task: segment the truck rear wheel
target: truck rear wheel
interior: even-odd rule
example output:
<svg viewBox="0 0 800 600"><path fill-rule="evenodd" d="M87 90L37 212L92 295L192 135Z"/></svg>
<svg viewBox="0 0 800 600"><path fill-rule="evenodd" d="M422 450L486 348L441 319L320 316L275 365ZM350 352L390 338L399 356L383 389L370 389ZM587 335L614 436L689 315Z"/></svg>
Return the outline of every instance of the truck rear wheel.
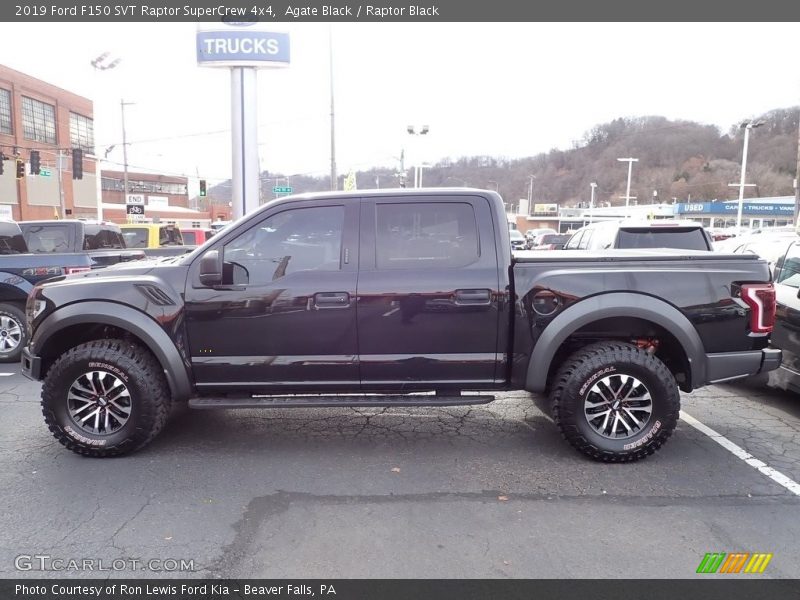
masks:
<svg viewBox="0 0 800 600"><path fill-rule="evenodd" d="M4 363L13 362L19 362L22 351L27 342L26 320L23 310L12 304L4 303L0 303L0 362Z"/></svg>
<svg viewBox="0 0 800 600"><path fill-rule="evenodd" d="M92 457L107 457L121 455L141 448L150 442L162 429L170 412L171 397L162 369L154 357L144 348L123 340L105 339L82 344L68 351L56 360L45 376L42 392L42 410L47 425L58 441L73 452Z"/></svg>
<svg viewBox="0 0 800 600"><path fill-rule="evenodd" d="M560 368L553 383L550 397L554 420L565 439L575 448L593 459L605 462L625 462L641 459L657 451L674 431L679 416L680 397L676 381L668 369L658 358L631 344L619 342L602 342L586 346L569 357Z"/></svg>

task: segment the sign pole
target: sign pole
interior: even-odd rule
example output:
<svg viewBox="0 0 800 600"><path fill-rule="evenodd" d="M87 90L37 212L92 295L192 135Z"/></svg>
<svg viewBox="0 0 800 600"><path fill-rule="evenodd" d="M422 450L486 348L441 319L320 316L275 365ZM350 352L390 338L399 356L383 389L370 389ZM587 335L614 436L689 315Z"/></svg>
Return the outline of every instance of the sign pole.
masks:
<svg viewBox="0 0 800 600"><path fill-rule="evenodd" d="M257 128L257 70L252 67L232 67L231 75L232 153L232 168L233 212L234 220L258 208L259 204L259 170Z"/></svg>

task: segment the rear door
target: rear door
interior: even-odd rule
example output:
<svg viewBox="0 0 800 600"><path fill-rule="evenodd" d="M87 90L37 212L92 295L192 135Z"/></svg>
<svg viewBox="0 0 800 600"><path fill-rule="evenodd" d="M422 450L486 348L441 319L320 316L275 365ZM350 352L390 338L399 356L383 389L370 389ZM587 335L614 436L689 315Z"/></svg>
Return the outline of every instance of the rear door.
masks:
<svg viewBox="0 0 800 600"><path fill-rule="evenodd" d="M489 386L504 375L498 351L499 304L500 299L498 265L494 228L506 223L494 224L488 200L480 196L458 195L437 197L381 197L361 200L361 254L359 266L357 323L362 390L398 390L463 388Z"/></svg>

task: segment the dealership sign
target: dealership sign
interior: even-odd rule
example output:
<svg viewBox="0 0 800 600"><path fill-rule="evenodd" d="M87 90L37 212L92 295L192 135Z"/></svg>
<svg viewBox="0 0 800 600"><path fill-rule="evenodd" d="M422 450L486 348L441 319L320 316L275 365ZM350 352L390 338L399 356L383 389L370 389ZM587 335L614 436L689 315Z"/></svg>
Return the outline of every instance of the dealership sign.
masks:
<svg viewBox="0 0 800 600"><path fill-rule="evenodd" d="M677 204L676 213L681 214L689 215L696 214L736 214L738 211L738 202L704 202L700 203L681 203ZM787 215L792 216L794 213L794 204L788 204L762 203L749 201L743 203L743 214L754 215Z"/></svg>
<svg viewBox="0 0 800 600"><path fill-rule="evenodd" d="M198 31L196 39L197 63L203 66L214 66L281 67L289 65L290 57L289 34L280 32L269 32L250 27L228 28L226 30Z"/></svg>

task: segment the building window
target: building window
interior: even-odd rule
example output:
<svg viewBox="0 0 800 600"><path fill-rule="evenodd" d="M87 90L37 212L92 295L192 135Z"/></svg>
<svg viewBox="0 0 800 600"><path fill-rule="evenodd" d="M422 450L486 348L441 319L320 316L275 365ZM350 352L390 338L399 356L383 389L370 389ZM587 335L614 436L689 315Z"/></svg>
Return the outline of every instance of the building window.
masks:
<svg viewBox="0 0 800 600"><path fill-rule="evenodd" d="M55 110L54 106L34 99L22 96L22 110L23 132L25 139L51 144L56 144L56 138Z"/></svg>
<svg viewBox="0 0 800 600"><path fill-rule="evenodd" d="M74 148L80 148L89 153L94 153L94 146L93 123L92 119L79 114L70 112L70 145Z"/></svg>
<svg viewBox="0 0 800 600"><path fill-rule="evenodd" d="M0 89L0 133L8 134L12 134L11 100L11 95L10 91L4 89Z"/></svg>

